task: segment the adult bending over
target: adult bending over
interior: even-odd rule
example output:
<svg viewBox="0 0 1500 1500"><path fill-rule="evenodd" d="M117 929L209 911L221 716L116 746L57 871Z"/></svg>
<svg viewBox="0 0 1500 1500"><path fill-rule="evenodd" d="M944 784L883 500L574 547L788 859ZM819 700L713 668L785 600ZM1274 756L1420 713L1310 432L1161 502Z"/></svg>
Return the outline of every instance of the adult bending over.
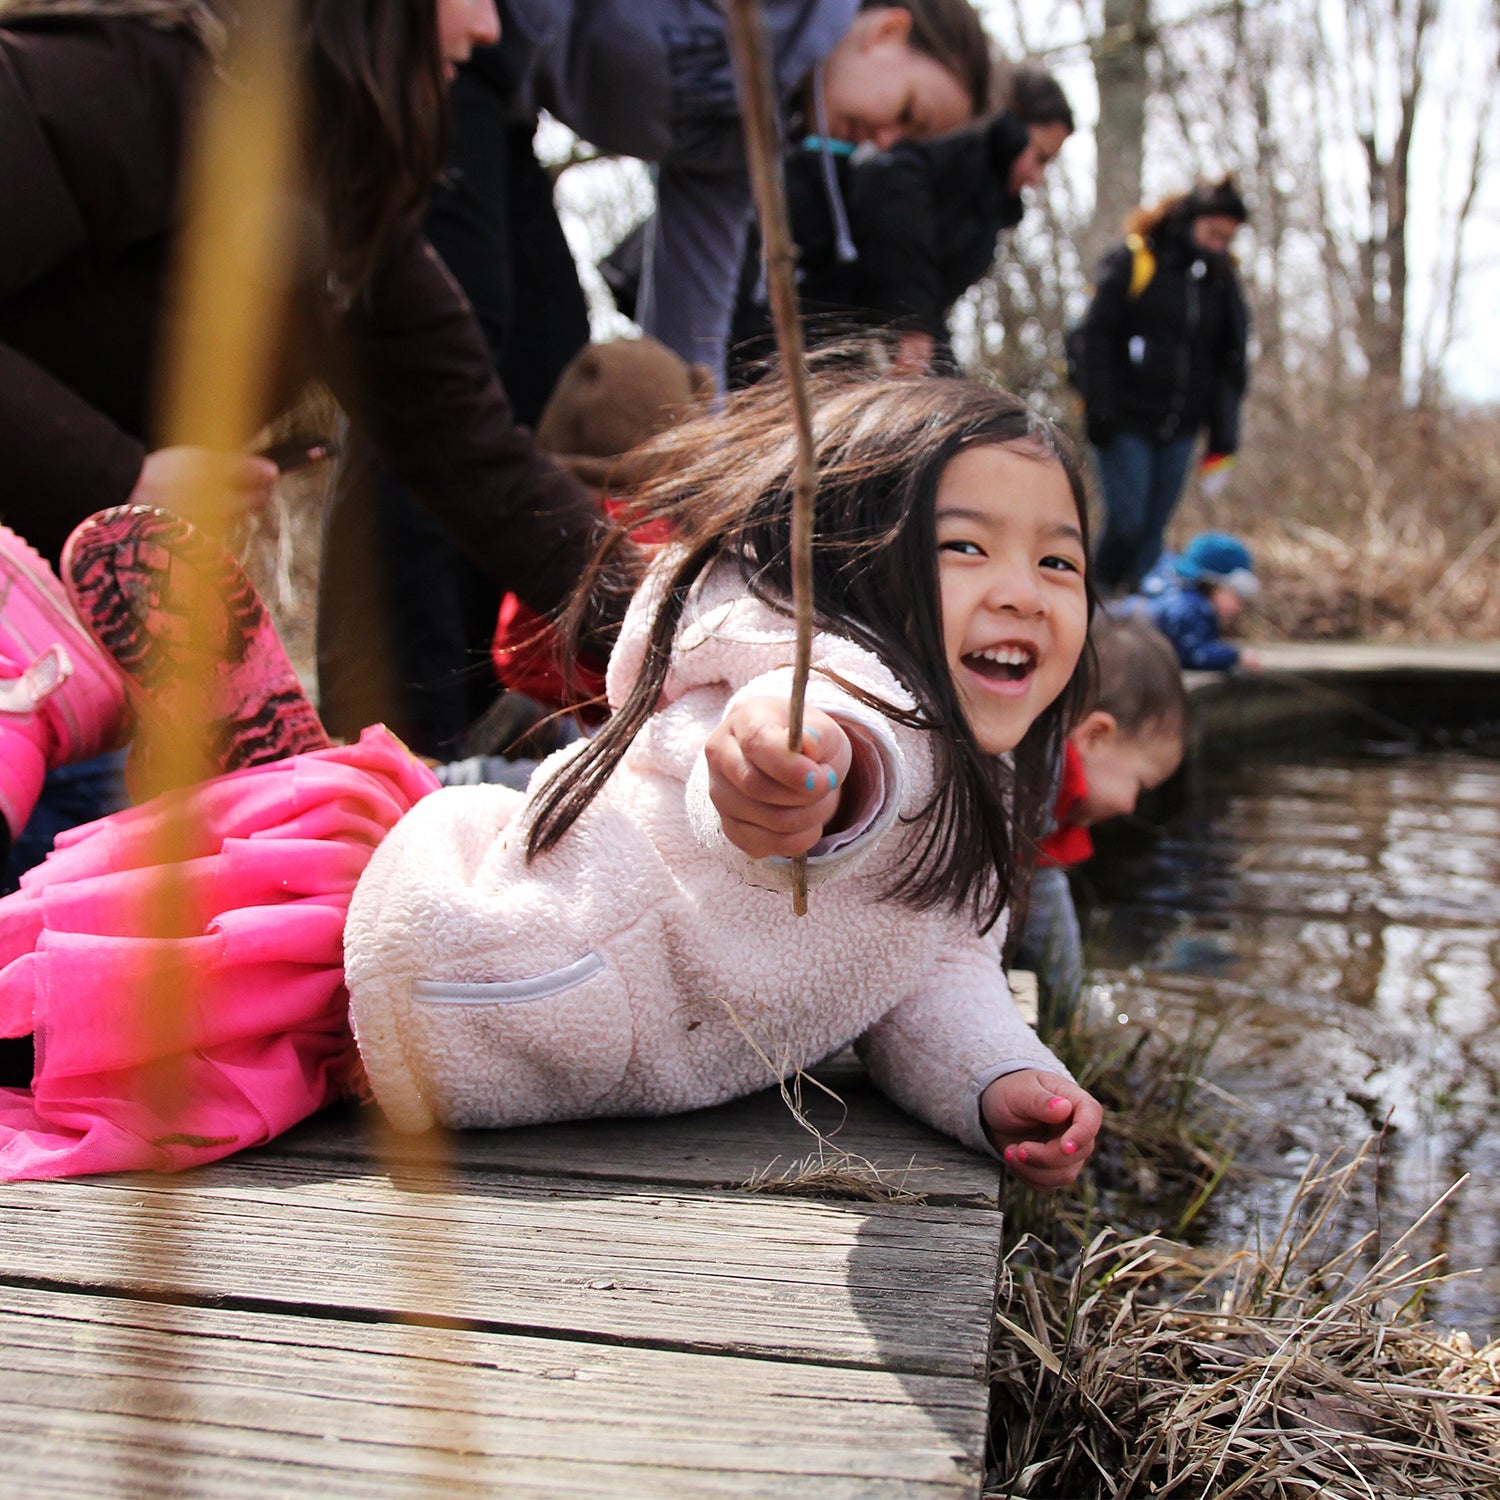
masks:
<svg viewBox="0 0 1500 1500"><path fill-rule="evenodd" d="M627 314L685 358L723 373L725 348L753 208L725 19L719 6L700 0L643 0L624 22L621 7L607 25L586 0L560 6L545 0L503 0L502 13L538 31L537 99L598 148L655 162L658 207L639 242L643 274ZM988 92L989 52L982 26L969 0L769 0L764 7L777 86L792 133L884 148L901 139L933 137L953 129L982 110ZM588 61L607 54L634 64L589 72ZM547 28L530 11L569 14ZM614 86L584 88L605 75Z"/></svg>
<svg viewBox="0 0 1500 1500"><path fill-rule="evenodd" d="M1024 191L1041 186L1046 170L1074 128L1072 110L1056 79L1038 67L1024 65L1008 71L1000 90L1004 108L990 118L932 140L903 140L861 160L846 143L813 136L787 152L783 167L798 262L800 302L810 341L820 342L879 327L895 330L897 368L916 372L933 364L954 371L947 317L952 304L993 266L999 234L1018 225L1025 211ZM753 235L742 268L732 336L735 379L754 378L773 345L758 239Z"/></svg>
<svg viewBox="0 0 1500 1500"><path fill-rule="evenodd" d="M260 458L160 447L150 402L161 385L165 317L178 238L183 164L194 134L196 104L215 62L229 6L198 0L0 0L0 470L7 476L3 518L55 563L69 530L97 508L126 500L176 507L188 472L213 461L252 509L269 494L275 467ZM560 604L591 552L598 522L591 496L569 475L543 457L515 424L468 303L416 228L443 154L447 80L475 43L496 39L494 0L298 0L296 62L307 103L296 271L265 418L293 400L312 375L323 376L393 469L497 579L541 612ZM323 609L338 609L350 550L326 548Z"/></svg>

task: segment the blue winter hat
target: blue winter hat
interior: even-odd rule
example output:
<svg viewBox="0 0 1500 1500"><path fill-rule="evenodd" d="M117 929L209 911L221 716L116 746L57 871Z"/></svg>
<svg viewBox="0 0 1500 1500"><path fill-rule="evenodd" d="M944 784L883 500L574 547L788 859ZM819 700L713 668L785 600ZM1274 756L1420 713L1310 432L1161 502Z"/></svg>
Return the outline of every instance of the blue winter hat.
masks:
<svg viewBox="0 0 1500 1500"><path fill-rule="evenodd" d="M1259 591L1259 581L1255 575L1252 557L1248 549L1238 538L1225 533L1207 532L1194 537L1175 561L1174 567L1179 577L1191 582L1206 582L1224 585L1246 599L1254 597Z"/></svg>

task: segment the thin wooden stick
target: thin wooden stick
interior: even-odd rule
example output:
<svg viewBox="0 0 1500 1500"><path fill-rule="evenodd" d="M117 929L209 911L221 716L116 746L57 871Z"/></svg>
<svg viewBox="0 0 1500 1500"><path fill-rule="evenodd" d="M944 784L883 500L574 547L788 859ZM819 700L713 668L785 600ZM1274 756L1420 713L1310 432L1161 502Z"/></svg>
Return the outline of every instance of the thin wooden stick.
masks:
<svg viewBox="0 0 1500 1500"><path fill-rule="evenodd" d="M760 228L773 329L791 405L791 417L797 444L792 513L792 585L795 626L794 671L790 702L788 744L792 750L801 750L806 687L810 670L813 604L812 559L813 513L816 479L810 408L794 273L797 250L791 238L783 186L777 101L758 0L729 0L730 37L743 120L746 154ZM799 916L807 912L806 857L797 855L793 863L793 909Z"/></svg>

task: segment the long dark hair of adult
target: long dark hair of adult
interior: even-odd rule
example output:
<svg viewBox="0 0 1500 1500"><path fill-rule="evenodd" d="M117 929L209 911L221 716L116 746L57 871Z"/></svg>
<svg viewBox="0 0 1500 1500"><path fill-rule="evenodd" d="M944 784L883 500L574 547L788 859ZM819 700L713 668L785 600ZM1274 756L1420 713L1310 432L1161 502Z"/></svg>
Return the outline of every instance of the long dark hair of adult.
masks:
<svg viewBox="0 0 1500 1500"><path fill-rule="evenodd" d="M449 125L448 97L434 0L296 0L296 55L305 99L304 156L310 187L324 219L332 268L345 289L356 293L367 285L389 247L418 226L431 189L445 160ZM10 22L106 16L137 20L164 30L180 30L195 36L211 57L233 69L236 14L260 0L0 0L0 19Z"/></svg>
<svg viewBox="0 0 1500 1500"><path fill-rule="evenodd" d="M388 248L417 227L445 157L449 122L447 91L434 0L300 0L299 56L306 94L306 159L314 196L327 218L333 268L346 287L356 291L367 286Z"/></svg>
<svg viewBox="0 0 1500 1500"><path fill-rule="evenodd" d="M916 819L921 829L888 894L921 909L968 907L985 930L1023 889L1026 860L1050 813L1051 768L1093 685L1089 652L1060 698L1041 715L1007 762L981 750L964 716L943 648L935 501L941 474L955 454L980 444L1000 444L1063 467L1087 541L1084 492L1076 461L1055 427L1008 393L972 382L929 376L879 377L851 363L819 372L812 378L817 487L814 553L817 628L846 636L878 655L917 700L914 712L869 698L889 718L930 732L935 760L935 791ZM532 857L554 846L600 790L659 701L690 589L715 564L735 568L753 595L781 613L791 613L790 520L795 449L781 380L772 377L728 398L725 409L670 430L639 452L640 471L656 475L641 491L635 519L667 519L681 549L651 626L643 669L628 696L586 749L564 766L542 791L527 842Z"/></svg>

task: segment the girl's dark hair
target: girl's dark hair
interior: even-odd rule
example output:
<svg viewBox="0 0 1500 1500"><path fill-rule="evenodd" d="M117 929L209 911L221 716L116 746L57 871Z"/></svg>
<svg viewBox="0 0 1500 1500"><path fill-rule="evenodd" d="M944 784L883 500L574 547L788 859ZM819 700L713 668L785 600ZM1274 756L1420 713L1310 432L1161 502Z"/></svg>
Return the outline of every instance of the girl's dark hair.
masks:
<svg viewBox="0 0 1500 1500"><path fill-rule="evenodd" d="M1075 128L1073 111L1061 86L1053 75L1040 66L1028 62L1005 68L1000 77L1001 91L1000 106L1028 126L1060 124L1071 134Z"/></svg>
<svg viewBox="0 0 1500 1500"><path fill-rule="evenodd" d="M226 33L217 0L0 0L0 24L58 21L80 18L116 18L136 20L161 30L186 32L194 36L212 54L216 55L223 47Z"/></svg>
<svg viewBox="0 0 1500 1500"><path fill-rule="evenodd" d="M1186 690L1175 649L1167 638L1150 621L1134 616L1117 616L1102 610L1095 615L1089 634L1098 668L1096 697L1092 706L1111 714L1126 737L1134 737L1153 730L1185 734L1189 712Z"/></svg>
<svg viewBox="0 0 1500 1500"><path fill-rule="evenodd" d="M977 115L984 110L989 93L991 60L989 44L978 14L968 0L863 0L859 9L894 8L906 10L912 16L908 42L912 48L931 57L956 76L969 95L972 113Z"/></svg>
<svg viewBox="0 0 1500 1500"><path fill-rule="evenodd" d="M911 712L869 697L889 719L930 733L935 763L935 791L917 819L923 829L888 892L919 908L970 908L986 930L1024 884L1023 860L1049 818L1049 771L1092 688L1092 660L1082 661L1062 695L1039 717L1010 757L988 756L978 745L964 715L944 652L934 502L942 473L955 454L981 444L1004 444L1064 470L1086 533L1085 493L1074 456L1056 428L1009 393L970 381L928 376L895 377L878 374L843 350L810 378L817 481L814 551L816 628L845 636L879 656L917 701ZM736 569L751 594L782 614L791 614L790 526L796 449L785 386L775 376L728 397L723 409L667 431L644 449L655 477L636 498L632 524L665 518L680 548L650 630L643 668L628 696L583 753L566 764L541 792L527 847L533 856L553 846L599 791L659 702L690 588L715 565ZM583 578L579 598L586 598L593 579Z"/></svg>
<svg viewBox="0 0 1500 1500"><path fill-rule="evenodd" d="M313 196L325 215L335 273L346 287L357 292L367 286L388 249L417 227L446 155L449 116L447 90L434 5L430 0L301 0L298 51L305 92L305 154Z"/></svg>

